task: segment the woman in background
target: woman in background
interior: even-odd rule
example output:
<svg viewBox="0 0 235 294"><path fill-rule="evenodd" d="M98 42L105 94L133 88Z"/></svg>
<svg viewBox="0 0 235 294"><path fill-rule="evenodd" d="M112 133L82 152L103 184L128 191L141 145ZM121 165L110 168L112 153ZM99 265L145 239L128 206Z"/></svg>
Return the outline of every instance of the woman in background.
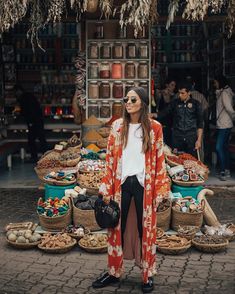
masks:
<svg viewBox="0 0 235 294"><path fill-rule="evenodd" d="M214 84L216 91L216 127L217 131L216 146L217 157L219 162L220 172L219 180L226 181L226 177L230 177L230 165L229 144L229 140L231 132L233 125L233 120L235 116L235 112L233 108L233 98L234 94L228 84L227 79L222 75L215 77Z"/></svg>

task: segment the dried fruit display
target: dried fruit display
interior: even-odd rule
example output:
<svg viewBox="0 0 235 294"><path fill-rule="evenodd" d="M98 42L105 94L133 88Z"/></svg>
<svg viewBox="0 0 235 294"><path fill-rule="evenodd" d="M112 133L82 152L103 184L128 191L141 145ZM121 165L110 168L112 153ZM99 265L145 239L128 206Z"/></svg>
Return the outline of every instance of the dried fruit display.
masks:
<svg viewBox="0 0 235 294"><path fill-rule="evenodd" d="M180 237L175 235L169 236L166 235L161 238L162 239L157 239L156 243L157 245L157 246L165 248L175 248L182 247L186 246L190 244L190 241L185 238Z"/></svg>
<svg viewBox="0 0 235 294"><path fill-rule="evenodd" d="M87 247L100 247L107 246L107 236L106 234L102 234L98 233L96 234L89 234L85 235L79 242L79 246L81 244L82 246Z"/></svg>
<svg viewBox="0 0 235 294"><path fill-rule="evenodd" d="M69 245L73 244L74 240L73 238L66 233L60 233L53 235L51 233L47 233L42 236L41 241L40 247L48 248L52 248L56 249L57 248L59 249Z"/></svg>
<svg viewBox="0 0 235 294"><path fill-rule="evenodd" d="M192 240L194 241L201 244L224 244L226 242L226 238L219 236L201 235L203 236L197 236Z"/></svg>
<svg viewBox="0 0 235 294"><path fill-rule="evenodd" d="M79 173L78 176L78 183L83 187L87 187L97 189L100 187L102 178L104 177L104 173L102 170L101 172L97 172L83 173Z"/></svg>

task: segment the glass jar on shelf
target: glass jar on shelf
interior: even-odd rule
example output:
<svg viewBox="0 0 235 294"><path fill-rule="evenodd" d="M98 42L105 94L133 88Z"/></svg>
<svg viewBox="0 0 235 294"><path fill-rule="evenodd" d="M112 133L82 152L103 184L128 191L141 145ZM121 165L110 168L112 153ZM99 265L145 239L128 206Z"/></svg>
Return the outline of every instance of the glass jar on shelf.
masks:
<svg viewBox="0 0 235 294"><path fill-rule="evenodd" d="M108 62L102 62L100 66L100 78L110 78L110 66Z"/></svg>
<svg viewBox="0 0 235 294"><path fill-rule="evenodd" d="M100 118L107 118L111 117L111 107L109 102L107 101L102 101L102 103L100 107Z"/></svg>
<svg viewBox="0 0 235 294"><path fill-rule="evenodd" d="M138 78L143 79L147 79L149 75L149 69L148 62L144 61L140 61L142 62L139 62L138 69Z"/></svg>
<svg viewBox="0 0 235 294"><path fill-rule="evenodd" d="M148 94L149 92L148 83L149 82L144 80L139 82L139 87L141 87L145 89Z"/></svg>
<svg viewBox="0 0 235 294"><path fill-rule="evenodd" d="M109 42L104 42L101 47L100 52L100 58L103 59L110 59L111 57L111 46Z"/></svg>
<svg viewBox="0 0 235 294"><path fill-rule="evenodd" d="M122 64L119 62L114 62L112 65L112 79L121 79L122 77Z"/></svg>
<svg viewBox="0 0 235 294"><path fill-rule="evenodd" d="M95 79L99 78L99 70L98 63L96 62L90 62L89 65L89 75L88 75L90 79Z"/></svg>
<svg viewBox="0 0 235 294"><path fill-rule="evenodd" d="M98 102L93 101L89 101L88 110L88 117L92 116L93 114L95 117L99 117L99 107L97 103Z"/></svg>
<svg viewBox="0 0 235 294"><path fill-rule="evenodd" d="M136 74L136 70L134 62L130 61L126 63L125 66L125 78L128 79L134 79Z"/></svg>
<svg viewBox="0 0 235 294"><path fill-rule="evenodd" d="M112 94L113 98L123 98L123 83L120 81L116 81L113 83L113 87L112 91L113 95Z"/></svg>
<svg viewBox="0 0 235 294"><path fill-rule="evenodd" d="M110 98L110 85L108 81L102 81L99 88L99 97L102 98Z"/></svg>
<svg viewBox="0 0 235 294"><path fill-rule="evenodd" d="M123 109L123 104L120 102L114 102L112 106L112 115L118 117L122 117Z"/></svg>
<svg viewBox="0 0 235 294"><path fill-rule="evenodd" d="M118 42L116 42L115 44L114 42L113 49L113 58L116 59L122 59L123 57L123 47L122 43Z"/></svg>
<svg viewBox="0 0 235 294"><path fill-rule="evenodd" d="M133 59L131 58L136 58L137 56L137 50L136 46L134 42L130 42L127 44L126 51L126 58Z"/></svg>
<svg viewBox="0 0 235 294"><path fill-rule="evenodd" d="M127 94L130 90L131 88L135 87L135 85L134 81L128 81L127 83L126 81L125 90L125 95L127 95Z"/></svg>
<svg viewBox="0 0 235 294"><path fill-rule="evenodd" d="M92 42L89 44L88 51L88 57L91 59L98 59L99 57L99 48L97 43L96 42Z"/></svg>
<svg viewBox="0 0 235 294"><path fill-rule="evenodd" d="M97 21L96 26L95 38L99 39L103 39L104 37L104 27L102 22L98 22Z"/></svg>
<svg viewBox="0 0 235 294"><path fill-rule="evenodd" d="M97 81L90 81L88 85L88 98L95 99L99 98L99 86Z"/></svg>
<svg viewBox="0 0 235 294"><path fill-rule="evenodd" d="M146 58L147 60L148 56L148 43L146 42L140 42L139 49L139 58L142 59L142 58L144 59Z"/></svg>

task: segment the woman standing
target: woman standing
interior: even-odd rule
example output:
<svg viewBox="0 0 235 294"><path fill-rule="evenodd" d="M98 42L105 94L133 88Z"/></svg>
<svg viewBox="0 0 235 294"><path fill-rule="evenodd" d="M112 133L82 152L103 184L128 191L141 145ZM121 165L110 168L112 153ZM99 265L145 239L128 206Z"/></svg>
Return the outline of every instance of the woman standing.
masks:
<svg viewBox="0 0 235 294"><path fill-rule="evenodd" d="M234 94L228 84L227 80L222 74L214 79L214 85L216 89L216 127L217 131L216 148L217 155L219 162L220 170L220 174L219 179L222 181L226 181L226 177L230 177L230 166L229 149L228 151L229 144L229 140L231 132L233 125L233 120L235 116L235 112L233 108L233 104L232 99Z"/></svg>
<svg viewBox="0 0 235 294"><path fill-rule="evenodd" d="M127 97L123 99L125 107L123 118L117 120L113 123L108 142L106 162L106 174L102 182L100 189L104 201L108 202L111 198L117 202L121 209L121 217L118 225L116 228L108 230L108 263L109 271L96 280L92 285L95 288L101 288L119 281L120 276L123 272L123 259L135 259L137 265L142 268L142 278L143 280L142 289L144 293L150 293L153 289L153 277L155 273L156 263L155 259L156 255L156 212L158 204L162 198L169 197L170 187L166 172L163 150L162 126L154 120L149 119L148 112L149 99L146 92L143 88L139 87L131 90L127 93Z"/></svg>

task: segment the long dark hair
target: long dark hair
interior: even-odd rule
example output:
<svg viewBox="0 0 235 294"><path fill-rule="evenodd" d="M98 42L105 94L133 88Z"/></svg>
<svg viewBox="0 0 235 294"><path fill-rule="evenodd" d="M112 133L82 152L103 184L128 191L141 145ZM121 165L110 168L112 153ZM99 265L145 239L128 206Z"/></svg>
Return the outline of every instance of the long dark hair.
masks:
<svg viewBox="0 0 235 294"><path fill-rule="evenodd" d="M150 135L151 125L150 120L148 116L149 111L148 110L149 98L144 88L140 87L134 87L129 90L129 91L133 91L140 97L141 101L141 108L140 112L139 123L141 123L141 125L143 132L143 139L142 152L145 153L150 149ZM126 147L128 139L128 135L130 120L130 114L124 108L123 117L123 127L121 137L124 148Z"/></svg>
<svg viewBox="0 0 235 294"><path fill-rule="evenodd" d="M222 74L215 76L215 77L214 79L218 81L219 85L219 89L223 89L224 88L229 84L227 78L223 75Z"/></svg>

